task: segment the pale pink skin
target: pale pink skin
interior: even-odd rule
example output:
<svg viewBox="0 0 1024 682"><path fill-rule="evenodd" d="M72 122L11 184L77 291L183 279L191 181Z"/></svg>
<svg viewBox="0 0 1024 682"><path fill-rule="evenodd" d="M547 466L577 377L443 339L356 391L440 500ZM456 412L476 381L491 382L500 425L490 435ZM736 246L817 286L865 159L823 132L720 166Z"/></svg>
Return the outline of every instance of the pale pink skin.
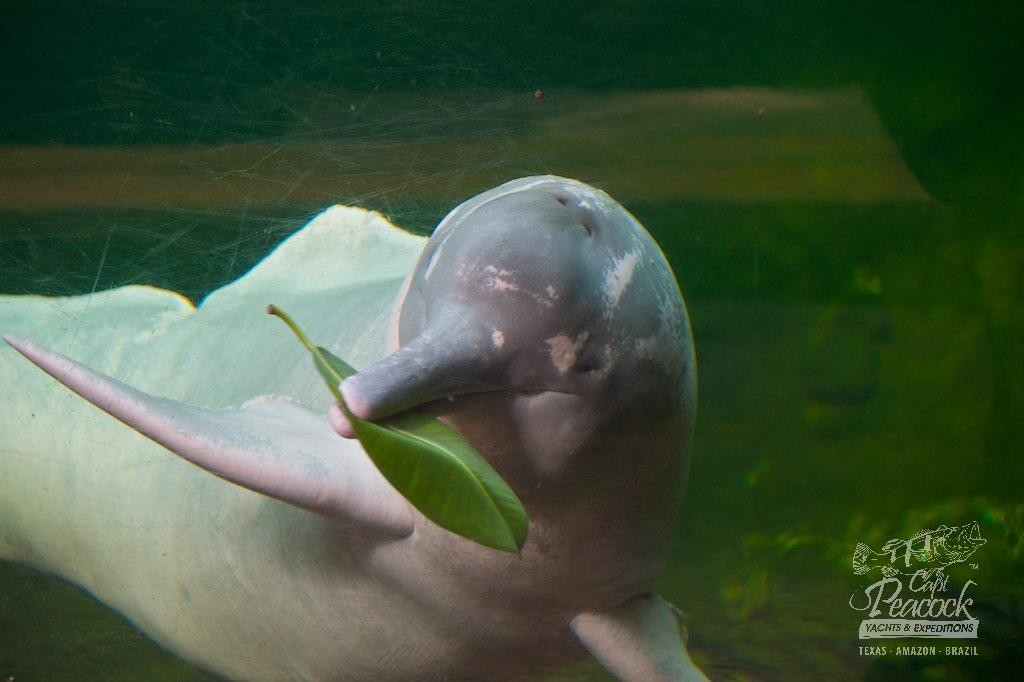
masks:
<svg viewBox="0 0 1024 682"><path fill-rule="evenodd" d="M338 434L347 439L353 439L357 438L355 430L339 404L335 403L330 406L327 415L329 423ZM357 418L366 419L372 418L373 412L372 405L365 401L357 394L346 388L344 381L340 388L347 407Z"/></svg>
<svg viewBox="0 0 1024 682"><path fill-rule="evenodd" d="M352 439L356 438L356 433L349 420L338 404L333 404L329 409L327 414L328 420L332 428L340 435L345 438Z"/></svg>
<svg viewBox="0 0 1024 682"><path fill-rule="evenodd" d="M641 226L608 196L574 181L542 176L514 181L465 202L441 223L400 292L392 332L393 354L365 367L340 386L348 407L359 418L374 419L425 404L472 442L519 494L531 518L528 539L519 557L490 550L433 525L391 488L357 445L351 425L337 405L328 407L326 420L283 398L258 399L239 408L213 409L152 397L17 337L7 343L85 398L182 457L259 495L230 486L211 486L198 470L166 472L137 489L144 499L132 503L128 487L103 508L102 528L125 528L122 512L145 518L146 540L121 545L113 535L75 537L76 546L96 540L101 555L118 555L152 598L135 599L88 564L70 568L70 578L112 603L162 642L198 664L239 678L392 679L510 677L577 659L585 647L622 680L703 679L686 655L669 608L649 593L661 570L687 466L695 403L695 368L685 308L665 259ZM17 559L60 552L58 544L39 546L21 528L0 526L0 552ZM162 586L178 584L184 578L194 599L162 594ZM29 469L13 470L20 488L40 485ZM182 564L167 560L185 545L195 548ZM209 305L230 311L241 308L223 296ZM210 319L195 331L224 330ZM193 369L181 366L177 381Z"/></svg>

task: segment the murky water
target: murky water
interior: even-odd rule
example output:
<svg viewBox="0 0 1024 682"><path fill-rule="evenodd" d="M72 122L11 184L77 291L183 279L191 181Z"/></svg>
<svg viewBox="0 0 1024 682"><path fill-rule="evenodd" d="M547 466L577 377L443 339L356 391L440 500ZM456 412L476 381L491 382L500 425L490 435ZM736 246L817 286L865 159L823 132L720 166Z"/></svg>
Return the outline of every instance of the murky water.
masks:
<svg viewBox="0 0 1024 682"><path fill-rule="evenodd" d="M194 300L239 276L325 205L343 202L377 209L422 234L461 199L512 177L551 172L597 184L625 204L661 242L687 297L698 350L700 407L690 486L662 593L688 613L693 657L715 679L1011 679L1024 665L1022 442L1024 435L1023 137L1019 130L1020 10L875 10L865 7L774 12L755 2L729 8L657 6L645 13L609 4L564 10L546 19L504 9L491 22L461 8L439 13L406 5L392 13L359 5L278 12L242 4L166 16L144 7L103 6L56 18L9 6L0 155L0 293L68 295L141 282L180 291ZM207 679L205 675L157 648L119 617L60 581L10 564L0 567L0 679ZM851 607L880 573L854 574L851 557L859 542L880 553L886 541L975 522L985 543L968 557L945 566L947 598L955 598L968 580L977 639L859 638L865 613ZM595 662L556 674L555 680L607 679Z"/></svg>

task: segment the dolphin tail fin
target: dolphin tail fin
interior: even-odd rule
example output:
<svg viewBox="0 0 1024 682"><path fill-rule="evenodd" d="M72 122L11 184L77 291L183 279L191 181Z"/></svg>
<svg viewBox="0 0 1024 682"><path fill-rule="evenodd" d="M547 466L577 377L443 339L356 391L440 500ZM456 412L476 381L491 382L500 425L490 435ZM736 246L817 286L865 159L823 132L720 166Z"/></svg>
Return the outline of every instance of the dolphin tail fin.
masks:
<svg viewBox="0 0 1024 682"><path fill-rule="evenodd" d="M707 682L707 678L691 660L686 649L686 634L679 610L657 595L648 594L635 597L614 608L605 611L580 613L571 621L570 626L577 638L604 667L617 678L626 682Z"/></svg>
<svg viewBox="0 0 1024 682"><path fill-rule="evenodd" d="M2 337L10 346L77 394L144 435L192 463L238 485L331 518L367 525L398 535L406 535L413 530L413 516L410 506L387 482L364 453L355 445L338 437L324 419L282 397L258 397L239 408L209 409L152 396L90 369L59 354L13 336Z"/></svg>

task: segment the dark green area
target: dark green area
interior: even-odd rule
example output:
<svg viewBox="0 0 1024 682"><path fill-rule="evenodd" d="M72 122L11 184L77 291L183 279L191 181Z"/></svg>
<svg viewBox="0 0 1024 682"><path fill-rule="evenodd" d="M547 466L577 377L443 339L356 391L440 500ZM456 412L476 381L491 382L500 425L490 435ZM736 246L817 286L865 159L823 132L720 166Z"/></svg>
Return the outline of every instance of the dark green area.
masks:
<svg viewBox="0 0 1024 682"><path fill-rule="evenodd" d="M1022 442L1024 438L1024 136L1020 131L1024 30L1019 3L729 3L621 2L600 3L191 3L171 9L159 2L3 3L0 7L0 140L6 146L59 143L133 150L160 143L217 145L234 140L318 146L330 142L494 141L493 165L508 177L552 170L590 180L586 158L508 162L503 156L538 125L535 117L487 104L541 90L595 95L702 87L860 88L931 201L729 201L641 198L627 205L661 242L686 293L698 346L700 409L690 488L663 592L689 614L694 656L716 679L1014 679L1022 668L1024 524ZM249 196L237 210L151 204L0 208L0 292L70 295L139 282L177 290L195 300L239 276L329 202L255 202ZM979 657L874 658L857 654L859 617L846 602L862 582L849 570L852 547L976 519L988 543L977 553L978 571L957 565L953 579L978 582ZM0 565L0 679L208 679L155 647L121 619L55 579ZM423 234L457 201L441 182L435 198L407 198L400 186L358 201ZM440 162L443 176L458 177L466 171L456 153ZM601 679L592 662L557 679ZM840 123L811 115L804 124L828 129ZM625 186L637 169L621 158ZM681 164L665 182L688 174Z"/></svg>
<svg viewBox="0 0 1024 682"><path fill-rule="evenodd" d="M993 198L999 190L1020 199L1021 185L1007 170L1020 170L1021 140L1015 133L1022 102L1024 7L1010 0L981 3L795 2L767 5L759 0L693 3L645 0L497 3L486 0L427 2L313 2L296 5L268 2L189 3L173 7L147 2L41 3L19 0L0 5L0 79L5 85L0 111L0 142L123 144L267 139L297 133L309 139L437 135L453 129L485 135L509 133L508 122L461 115L452 104L471 99L475 91L573 87L596 90L755 85L816 87L860 83L867 87L914 168L943 195ZM377 92L430 98L434 104L413 118L374 117L371 111L343 112L347 94ZM311 98L331 117L318 121L308 119Z"/></svg>
<svg viewBox="0 0 1024 682"><path fill-rule="evenodd" d="M564 87L607 89L715 85L742 82L789 84L808 81L807 63L826 64L824 76L831 83L850 72L836 57L837 25L826 26L819 20L828 13L810 3L798 3L782 11L767 11L759 1L681 6L676 2L542 2L500 3L487 0L424 2L357 2L274 3L270 2L189 3L171 10L161 3L136 2L60 3L7 2L0 11L0 49L9 84L0 139L100 143L260 139L287 131L313 92L329 97L332 91L430 93L442 97L428 124L435 128L444 124L443 96L479 89L526 89ZM327 135L411 134L408 126L369 119L309 133Z"/></svg>

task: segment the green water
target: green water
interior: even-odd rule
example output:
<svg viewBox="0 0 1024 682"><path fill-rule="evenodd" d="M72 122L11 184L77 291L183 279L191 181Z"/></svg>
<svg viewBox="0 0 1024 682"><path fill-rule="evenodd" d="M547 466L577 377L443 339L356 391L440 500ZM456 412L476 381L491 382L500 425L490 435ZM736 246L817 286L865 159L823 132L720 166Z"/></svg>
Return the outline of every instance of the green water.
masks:
<svg viewBox="0 0 1024 682"><path fill-rule="evenodd" d="M688 614L693 657L713 679L1013 680L1023 666L1024 438L1024 136L1020 131L1021 10L1005 2L983 8L796 2L775 10L762 3L566 3L542 12L541 5L400 3L288 6L238 3L174 10L111 2L58 12L22 2L0 5L3 101L0 105L0 293L79 294L129 283L147 283L180 291L194 300L239 276L325 205L337 202L376 208L407 228L426 233L458 201L509 178L551 172L599 185L627 206L659 240L676 272L691 311L700 375L700 405L690 485L662 593ZM6 564L0 567L0 679L208 679L152 644L118 616L56 579ZM850 570L853 547L975 521L987 542L967 562L950 566L951 586L973 579L978 640L858 640L859 613L847 602L866 582ZM557 675L556 680L608 679L589 661ZM937 655L893 656L898 645L938 645ZM977 656L945 655L946 644L977 646ZM888 644L886 656L861 654L859 646Z"/></svg>

